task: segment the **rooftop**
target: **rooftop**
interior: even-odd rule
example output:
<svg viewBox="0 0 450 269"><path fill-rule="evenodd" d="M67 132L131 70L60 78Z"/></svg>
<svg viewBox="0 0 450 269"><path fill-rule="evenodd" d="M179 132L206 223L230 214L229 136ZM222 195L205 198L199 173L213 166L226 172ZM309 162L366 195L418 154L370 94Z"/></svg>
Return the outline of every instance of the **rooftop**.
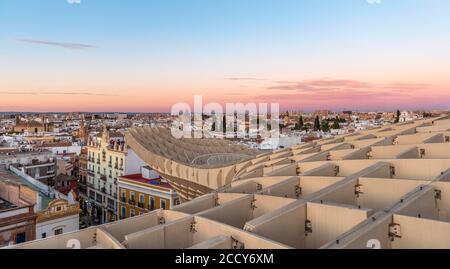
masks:
<svg viewBox="0 0 450 269"><path fill-rule="evenodd" d="M5 149L3 152L0 148L0 159L5 158L3 159L8 159L18 157L29 157L38 156L47 155L51 156L53 154L49 151L45 150L40 150L24 151L16 148L14 149Z"/></svg>
<svg viewBox="0 0 450 269"><path fill-rule="evenodd" d="M128 144L132 144L146 151L151 157L146 159L155 158L161 158L181 164L201 168L209 168L230 166L253 158L261 152L226 140L209 138L201 139L177 139L172 136L170 129L164 128L157 128L145 127L143 128L133 128L129 130L125 137Z"/></svg>
<svg viewBox="0 0 450 269"><path fill-rule="evenodd" d="M1 198L0 199L0 211L5 210L16 208L17 206L13 204L8 201Z"/></svg>
<svg viewBox="0 0 450 269"><path fill-rule="evenodd" d="M36 148L41 148L58 147L68 147L72 146L72 142L53 142L49 143L44 143L40 145L35 145Z"/></svg>
<svg viewBox="0 0 450 269"><path fill-rule="evenodd" d="M55 199L44 193L36 186L32 184L26 180L10 172L3 169L0 169L0 180L5 180L19 184L24 185L28 187L37 193L41 199L40 209L39 207L38 210L43 210L47 208L49 203L53 200Z"/></svg>
<svg viewBox="0 0 450 269"><path fill-rule="evenodd" d="M139 182L137 183L142 183L150 185L164 187L164 188L173 189L171 185L169 183L161 181L161 177L152 179L147 179L142 176L142 174L132 174L134 175L129 175L123 176L119 179L124 179L130 181Z"/></svg>
<svg viewBox="0 0 450 269"><path fill-rule="evenodd" d="M182 166L170 166L161 159L148 164L160 174L172 172L179 176L169 178L175 189L197 197L191 200L187 195L182 204L169 210L158 210L136 217L99 226L94 229L22 244L12 248L65 248L68 238L80 238L83 248L174 249L206 249L210 248L237 249L295 248L300 249L367 249L377 244L384 249L407 249L416 248L449 249L450 243L450 117L445 117L393 125L320 140L257 156L230 171L230 180L222 182L222 170L193 167L185 168L189 173L182 174ZM93 234L99 239L95 242L91 241Z"/></svg>

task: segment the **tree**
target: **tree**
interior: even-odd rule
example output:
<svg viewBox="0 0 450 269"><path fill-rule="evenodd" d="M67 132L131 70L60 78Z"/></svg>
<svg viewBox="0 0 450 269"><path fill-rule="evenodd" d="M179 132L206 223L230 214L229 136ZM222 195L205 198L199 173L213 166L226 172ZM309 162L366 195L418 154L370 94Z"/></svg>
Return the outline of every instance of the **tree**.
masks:
<svg viewBox="0 0 450 269"><path fill-rule="evenodd" d="M249 116L250 112L248 111L246 111L245 114L245 137L248 138L250 137L250 133L249 135L250 129L250 124L251 126L250 118L250 114Z"/></svg>
<svg viewBox="0 0 450 269"><path fill-rule="evenodd" d="M300 129L304 127L304 121L302 115L301 117L300 115L298 124Z"/></svg>
<svg viewBox="0 0 450 269"><path fill-rule="evenodd" d="M308 132L312 127L311 123L306 123L302 129Z"/></svg>
<svg viewBox="0 0 450 269"><path fill-rule="evenodd" d="M315 131L319 131L321 130L320 119L319 121L319 116L316 116L314 124L314 129Z"/></svg>
<svg viewBox="0 0 450 269"><path fill-rule="evenodd" d="M222 129L224 135L226 135L227 123L226 118L227 120L226 115L227 114L223 114Z"/></svg>
<svg viewBox="0 0 450 269"><path fill-rule="evenodd" d="M401 113L400 110L397 110L395 121L395 123L399 123L400 121L400 117Z"/></svg>
<svg viewBox="0 0 450 269"><path fill-rule="evenodd" d="M333 124L331 128L334 129L340 129L340 127L339 120L334 120Z"/></svg>
<svg viewBox="0 0 450 269"><path fill-rule="evenodd" d="M295 130L303 130L304 128L304 123L303 118L304 117L300 116L297 123L295 125Z"/></svg>
<svg viewBox="0 0 450 269"><path fill-rule="evenodd" d="M322 121L321 127L322 131L327 132L330 130L330 129L328 121L324 120L326 121Z"/></svg>

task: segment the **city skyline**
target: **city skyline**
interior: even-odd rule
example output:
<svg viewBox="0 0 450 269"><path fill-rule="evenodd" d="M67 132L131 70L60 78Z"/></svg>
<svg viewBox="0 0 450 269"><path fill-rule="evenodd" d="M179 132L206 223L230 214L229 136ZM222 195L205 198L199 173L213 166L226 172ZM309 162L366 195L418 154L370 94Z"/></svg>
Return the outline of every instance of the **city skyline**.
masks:
<svg viewBox="0 0 450 269"><path fill-rule="evenodd" d="M120 1L90 0L72 1L62 0L22 1L2 0L0 4L0 70L2 77L0 84L0 112L19 111L47 112L51 111L72 112L78 111L95 112L107 111L124 112L169 112L172 105L179 102L192 103L194 94L202 94L206 102L270 102L279 102L282 110L300 110L309 111L319 109L345 110L447 109L450 103L450 53L446 50L450 44L450 2L435 0L384 0L377 4L364 0L328 1L284 1L282 6L276 0L223 1L178 0L162 1Z"/></svg>

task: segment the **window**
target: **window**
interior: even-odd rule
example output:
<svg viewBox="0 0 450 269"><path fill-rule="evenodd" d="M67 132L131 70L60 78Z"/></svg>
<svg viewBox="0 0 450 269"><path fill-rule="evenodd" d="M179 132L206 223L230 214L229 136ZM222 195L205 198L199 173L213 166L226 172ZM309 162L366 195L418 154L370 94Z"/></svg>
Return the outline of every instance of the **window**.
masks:
<svg viewBox="0 0 450 269"><path fill-rule="evenodd" d="M15 239L15 243L18 244L26 242L26 233L18 233L20 234L16 234Z"/></svg>
<svg viewBox="0 0 450 269"><path fill-rule="evenodd" d="M134 217L135 216L135 212L134 209L130 209L130 217Z"/></svg>
<svg viewBox="0 0 450 269"><path fill-rule="evenodd" d="M145 200L144 201L144 196L145 195L141 194L139 196L139 202L143 204Z"/></svg>
<svg viewBox="0 0 450 269"><path fill-rule="evenodd" d="M130 199L131 201L135 201L135 194L136 193L132 192L130 194Z"/></svg>
<svg viewBox="0 0 450 269"><path fill-rule="evenodd" d="M54 232L55 236L63 234L63 228L58 228L60 229L56 229Z"/></svg>
<svg viewBox="0 0 450 269"><path fill-rule="evenodd" d="M42 233L41 238L43 238L43 239L47 237L46 233Z"/></svg>
<svg viewBox="0 0 450 269"><path fill-rule="evenodd" d="M105 200L103 200L103 196L101 194L97 193L96 196L96 201L100 203L101 203Z"/></svg>
<svg viewBox="0 0 450 269"><path fill-rule="evenodd" d="M162 209L166 209L166 200L165 199L161 199L160 202L160 208Z"/></svg>
<svg viewBox="0 0 450 269"><path fill-rule="evenodd" d="M150 198L150 210L154 210L155 208L155 200L153 196L151 197Z"/></svg>

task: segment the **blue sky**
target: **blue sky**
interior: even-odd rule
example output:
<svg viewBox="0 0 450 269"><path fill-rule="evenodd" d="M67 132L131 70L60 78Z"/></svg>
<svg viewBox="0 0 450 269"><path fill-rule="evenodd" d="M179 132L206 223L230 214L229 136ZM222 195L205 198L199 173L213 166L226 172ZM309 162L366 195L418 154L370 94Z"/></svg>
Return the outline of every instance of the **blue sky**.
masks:
<svg viewBox="0 0 450 269"><path fill-rule="evenodd" d="M370 4L365 0L124 0L81 0L81 4L70 4L65 0L0 0L0 70L6 77L0 84L0 96L9 102L0 106L9 107L19 106L17 99L25 92L60 91L64 93L76 91L118 94L126 90L130 92L130 104L118 104L124 99L111 100L111 109L131 109L140 100L139 96L166 96L156 103L138 104L141 110L163 104L167 105L176 101L169 98L168 93L185 98L199 92L217 100L237 92L247 92L249 101L258 93L281 95L267 90L279 81L351 80L378 83L427 84L438 94L444 94L450 84L450 52L450 0L382 0L380 4ZM247 82L238 84L226 80L231 77L252 78L268 81L264 85ZM447 95L441 95L442 103L430 99L429 106L442 107L450 99ZM54 95L46 95L50 106L62 98ZM87 101L79 96L73 105L81 106ZM420 93L414 93L415 98L421 97ZM405 99L401 105L408 107Z"/></svg>

